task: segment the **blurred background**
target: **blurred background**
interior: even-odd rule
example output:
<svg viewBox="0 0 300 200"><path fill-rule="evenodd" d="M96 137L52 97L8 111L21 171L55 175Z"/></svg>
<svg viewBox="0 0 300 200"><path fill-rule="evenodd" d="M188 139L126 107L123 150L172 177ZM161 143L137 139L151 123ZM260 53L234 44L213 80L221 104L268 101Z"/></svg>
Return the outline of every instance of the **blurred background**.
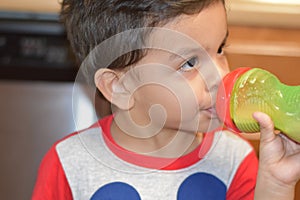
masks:
<svg viewBox="0 0 300 200"><path fill-rule="evenodd" d="M7 200L17 200L30 199L35 180L38 167L43 156L54 142L75 130L87 127L93 120L89 103L84 92L79 92L75 101L72 100L74 82L78 68L68 43L63 26L59 22L58 17L59 5L58 0L1 0L0 5L0 156L1 160L0 169L0 198ZM231 69L244 66L265 68L276 75L282 82L292 85L300 85L300 0L227 0L227 5L229 25L229 36L226 51ZM259 143L257 134L247 137L256 149ZM300 200L300 183L296 190L296 199ZM73 113L77 113L75 119Z"/></svg>

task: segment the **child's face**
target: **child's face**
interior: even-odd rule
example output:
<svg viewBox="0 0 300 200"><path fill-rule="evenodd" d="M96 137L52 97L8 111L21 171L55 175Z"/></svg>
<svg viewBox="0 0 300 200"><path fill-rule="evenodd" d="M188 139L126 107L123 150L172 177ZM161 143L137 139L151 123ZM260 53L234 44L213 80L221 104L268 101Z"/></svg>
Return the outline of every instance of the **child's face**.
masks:
<svg viewBox="0 0 300 200"><path fill-rule="evenodd" d="M206 132L214 128L219 125L219 121L215 112L215 100L217 89L222 77L229 71L227 61L223 53L222 49L227 36L227 26L225 9L223 3L217 3L205 9L198 14L183 16L175 19L163 27L164 29L153 30L150 40L149 45L153 47L148 52L146 56L124 75L124 84L131 88L132 95L133 107L129 110L132 118L136 124L145 126L146 125L156 126L155 130L162 128L165 130L178 130L188 132Z"/></svg>

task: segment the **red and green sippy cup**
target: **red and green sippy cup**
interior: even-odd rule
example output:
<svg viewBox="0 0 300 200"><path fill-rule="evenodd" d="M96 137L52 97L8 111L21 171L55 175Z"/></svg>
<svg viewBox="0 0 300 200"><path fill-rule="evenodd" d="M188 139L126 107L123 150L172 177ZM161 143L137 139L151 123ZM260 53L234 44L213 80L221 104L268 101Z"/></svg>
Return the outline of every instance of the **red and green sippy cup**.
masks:
<svg viewBox="0 0 300 200"><path fill-rule="evenodd" d="M299 143L300 143L300 86L289 86L280 82L276 76L265 70L257 68L238 68L226 75L223 79L223 83L219 88L217 96L216 108L218 115L227 127L237 132L243 132L250 133L259 131L259 124L253 119L252 114L256 111L260 111L269 115L273 120L275 128L279 130L290 138Z"/></svg>

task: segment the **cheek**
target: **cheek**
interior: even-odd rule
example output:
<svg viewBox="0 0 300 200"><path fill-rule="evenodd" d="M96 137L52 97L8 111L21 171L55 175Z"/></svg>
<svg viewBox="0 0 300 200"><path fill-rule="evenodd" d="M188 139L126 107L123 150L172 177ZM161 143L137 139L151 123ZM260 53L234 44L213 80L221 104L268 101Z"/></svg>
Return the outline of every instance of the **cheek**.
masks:
<svg viewBox="0 0 300 200"><path fill-rule="evenodd" d="M201 72L195 72L193 76L187 78L187 79L192 95L190 95L190 106L193 106L193 108L195 112L198 111L203 108L207 108L208 105L211 101L212 97L209 90L208 90L206 81L203 79L200 73Z"/></svg>
<svg viewBox="0 0 300 200"><path fill-rule="evenodd" d="M138 89L136 93L136 99L138 104L139 101L141 105L142 104L145 109L149 109L153 106L159 106L165 110L165 112L169 113L173 111L175 114L179 109L180 105L177 94L175 96L175 94L172 90L167 87L159 85L148 85L142 87Z"/></svg>
<svg viewBox="0 0 300 200"><path fill-rule="evenodd" d="M136 93L136 99L138 104L142 105L144 112L150 112L151 107L155 106L156 108L163 109L163 111L166 115L168 121L179 122L185 119L190 119L195 116L198 110L198 104L195 92L194 92L192 87L188 84L184 83L175 83L171 86L153 85L144 86L140 88Z"/></svg>
<svg viewBox="0 0 300 200"><path fill-rule="evenodd" d="M189 84L192 89L197 102L198 102L198 105L200 105L204 103L204 102L208 95L209 97L209 92L205 82L201 77L202 76L198 76L192 80Z"/></svg>

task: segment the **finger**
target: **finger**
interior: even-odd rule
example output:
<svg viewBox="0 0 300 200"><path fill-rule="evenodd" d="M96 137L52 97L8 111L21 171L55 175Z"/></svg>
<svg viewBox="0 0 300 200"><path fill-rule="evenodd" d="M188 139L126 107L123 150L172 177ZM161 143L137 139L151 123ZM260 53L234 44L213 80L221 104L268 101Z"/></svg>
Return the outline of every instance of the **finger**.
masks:
<svg viewBox="0 0 300 200"><path fill-rule="evenodd" d="M260 135L261 142L269 142L275 139L276 135L274 133L274 125L271 119L267 114L260 112L257 112L253 113L253 118L259 123L260 127L261 137Z"/></svg>

